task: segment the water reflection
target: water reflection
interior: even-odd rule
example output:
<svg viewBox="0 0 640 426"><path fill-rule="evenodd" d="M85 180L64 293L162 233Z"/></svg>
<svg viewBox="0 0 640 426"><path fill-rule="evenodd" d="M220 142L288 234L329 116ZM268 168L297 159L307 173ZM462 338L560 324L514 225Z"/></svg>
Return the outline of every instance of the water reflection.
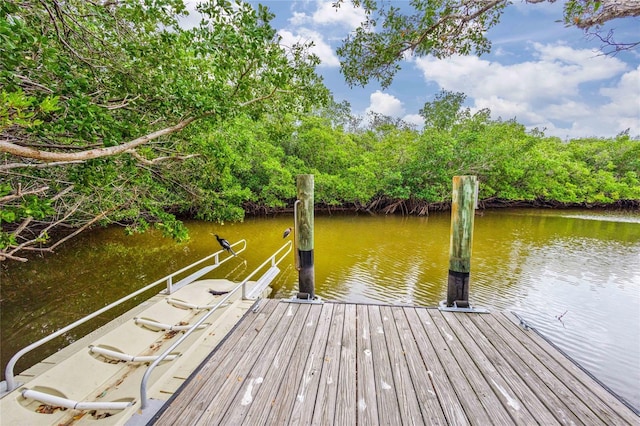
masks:
<svg viewBox="0 0 640 426"><path fill-rule="evenodd" d="M579 211L501 210L476 217L472 258L470 299L473 304L495 310L514 310L637 408L640 403L640 213L609 214ZM120 229L100 229L71 242L56 254L24 264L3 264L0 277L2 285L1 311L2 367L19 348L137 289L218 249L213 233L217 233L232 242L245 238L248 244L247 251L223 266L217 275L240 280L283 244L282 232L292 224L289 215L266 219L251 219L239 224L216 225L199 222L188 222L192 238L188 243L177 244L154 233L125 237ZM434 306L446 297L450 219L448 214L436 214L426 218L387 216L317 215L315 221L315 260L316 294L330 300ZM273 297L289 297L297 293L297 274L291 257L281 266L282 272L274 283ZM66 342L54 341L46 350L27 357L17 369L24 369ZM65 338L72 342L97 324L88 324L86 328ZM98 323L107 321L110 317L103 316Z"/></svg>

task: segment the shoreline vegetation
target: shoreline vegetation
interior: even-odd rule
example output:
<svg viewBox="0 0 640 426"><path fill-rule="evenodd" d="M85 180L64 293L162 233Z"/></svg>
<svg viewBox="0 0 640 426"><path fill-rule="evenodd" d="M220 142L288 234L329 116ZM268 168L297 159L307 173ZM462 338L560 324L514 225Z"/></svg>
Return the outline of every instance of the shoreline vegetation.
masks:
<svg viewBox="0 0 640 426"><path fill-rule="evenodd" d="M529 131L515 121L492 120L485 116L471 116L444 129L430 128L419 131L386 122L364 129L346 128L320 115L308 115L289 122L286 129L267 120L254 120L246 116L237 117L220 129L213 129L194 145L193 157L179 161L142 166L128 154L55 167L24 169L22 173L6 173L7 183L0 194L0 260L27 261L31 254L52 252L68 240L97 226L119 225L129 234L140 233L153 227L179 242L189 240L189 231L181 220L190 219L217 223L242 221L247 216L282 214L291 211L296 197L295 178L301 174L314 174L314 201L319 213L344 212L425 216L432 212L450 210L451 178L457 175L476 175L479 182L479 210L500 208L574 208L620 210L640 210L640 141L625 135L607 139L594 138L566 141ZM20 193L21 188L32 188L35 182L44 189L38 194Z"/></svg>
<svg viewBox="0 0 640 426"><path fill-rule="evenodd" d="M572 208L630 210L640 210L640 141L623 134L609 139L593 138L565 141L528 130L516 121L491 120L487 115L475 115L454 123L445 129L431 128L417 130L385 121L364 129L345 127L319 114L299 117L284 124L242 116L191 140L189 158L143 166L127 153L107 158L43 168L26 168L20 173L5 172L6 184L0 185L0 260L26 261L33 252L51 252L70 239L97 226L119 225L129 234L144 232L153 227L177 241L189 240L189 232L181 219L193 219L217 223L242 221L247 216L278 214L291 210L296 196L295 179L300 174L314 174L314 200L319 212L351 211L356 213L422 215L450 209L451 179L457 175L476 175L479 182L479 209L500 208ZM20 188L34 188L34 184L42 189L29 194Z"/></svg>
<svg viewBox="0 0 640 426"><path fill-rule="evenodd" d="M489 109L471 110L464 94L443 90L427 100L417 114L424 120L421 127L380 113L354 114L348 101L337 103L316 70L321 60L311 52L312 42L282 46L269 9L240 2L204 2L200 11L205 17L197 27L182 29L179 18L188 10L182 1L126 2L91 2L72 0L57 3L54 14L46 2L1 2L0 10L0 37L3 41L0 77L0 261L26 261L31 254L51 252L77 235L98 226L121 225L127 233L141 233L153 227L179 242L190 238L181 217L217 223L240 221L247 215L274 212L290 207L296 196L295 179L300 174L314 174L314 200L320 209L423 215L448 208L452 176L477 175L481 207L637 206L640 199L640 137L622 124L618 136L562 140L545 134L546 129L527 128L510 117L496 118ZM466 49L456 24L453 35ZM361 73L361 69L347 64L347 71Z"/></svg>

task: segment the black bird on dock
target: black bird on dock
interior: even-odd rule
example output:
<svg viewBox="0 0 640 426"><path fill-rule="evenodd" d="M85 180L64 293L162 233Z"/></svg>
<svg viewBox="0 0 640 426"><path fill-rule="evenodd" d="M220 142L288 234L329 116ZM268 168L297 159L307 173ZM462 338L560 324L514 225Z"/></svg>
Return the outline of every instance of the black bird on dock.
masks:
<svg viewBox="0 0 640 426"><path fill-rule="evenodd" d="M214 234L218 242L224 250L226 250L235 256L236 256L236 254L232 248L230 244L226 239L222 238L221 238L216 234Z"/></svg>
<svg viewBox="0 0 640 426"><path fill-rule="evenodd" d="M290 227L286 229L283 234L283 239L287 237L291 233L292 229L291 227Z"/></svg>

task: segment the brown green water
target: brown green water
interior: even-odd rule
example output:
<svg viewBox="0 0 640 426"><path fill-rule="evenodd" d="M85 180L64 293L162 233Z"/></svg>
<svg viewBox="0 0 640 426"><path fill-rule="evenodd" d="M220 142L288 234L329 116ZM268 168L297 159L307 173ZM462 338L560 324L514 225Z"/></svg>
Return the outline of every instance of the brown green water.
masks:
<svg viewBox="0 0 640 426"><path fill-rule="evenodd" d="M536 328L606 385L634 406L640 409L640 212L609 213L589 211L501 210L487 212L475 218L470 294L471 304L493 310L512 310ZM247 239L247 250L217 271L215 275L241 280L283 244L282 231L291 225L291 217L283 215L275 218L247 220L243 223L218 225L201 222L187 222L192 238L188 243L178 244L154 232L130 237L124 236L121 228L100 229L70 242L56 253L23 264L3 262L0 266L1 352L2 376L8 359L19 349L103 306L219 249L212 234L217 233L231 241ZM329 300L434 306L446 297L450 217L448 212L427 217L328 215L317 213L315 219L315 274L317 295ZM17 373L131 306L131 304L110 315L105 315L82 329L27 355L17 364ZM273 284L273 297L288 298L297 292L297 275L292 256L281 265L282 272Z"/></svg>

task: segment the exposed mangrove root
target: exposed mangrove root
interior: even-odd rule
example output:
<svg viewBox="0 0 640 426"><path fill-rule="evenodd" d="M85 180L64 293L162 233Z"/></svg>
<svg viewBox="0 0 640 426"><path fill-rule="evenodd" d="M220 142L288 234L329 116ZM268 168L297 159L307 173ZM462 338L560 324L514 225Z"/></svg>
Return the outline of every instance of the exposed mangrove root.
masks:
<svg viewBox="0 0 640 426"><path fill-rule="evenodd" d="M355 203L345 203L341 205L332 205L320 203L316 203L316 212L328 214L343 212L351 212L356 213L365 212L369 214L399 214L405 216L427 216L431 213L436 212L449 211L451 207L451 202L428 202L412 198L408 199L396 199L380 196L367 204ZM613 210L640 210L640 200L620 200L613 203L564 203L552 200L537 199L533 200L508 200L496 198L491 198L478 201L478 210L509 208L541 208L560 209L579 208ZM244 204L245 212L248 216L271 216L281 214L292 214L294 200L290 200L285 207L277 208L261 206L253 203Z"/></svg>

